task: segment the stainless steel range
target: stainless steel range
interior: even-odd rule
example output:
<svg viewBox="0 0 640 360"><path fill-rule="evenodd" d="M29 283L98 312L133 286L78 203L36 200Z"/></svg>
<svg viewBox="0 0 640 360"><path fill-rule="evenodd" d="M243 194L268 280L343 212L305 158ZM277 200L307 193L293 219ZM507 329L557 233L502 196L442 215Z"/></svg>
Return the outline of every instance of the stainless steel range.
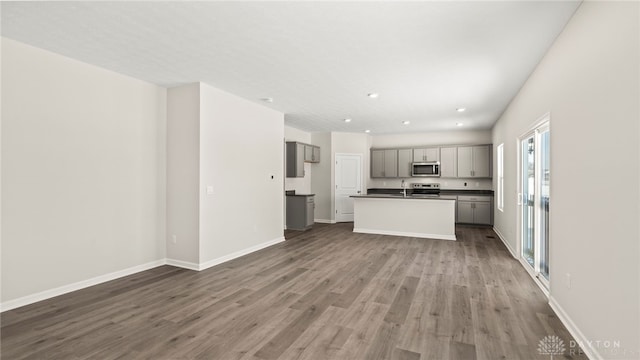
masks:
<svg viewBox="0 0 640 360"><path fill-rule="evenodd" d="M412 192L412 196L436 197L438 197L440 193L440 183L411 183Z"/></svg>

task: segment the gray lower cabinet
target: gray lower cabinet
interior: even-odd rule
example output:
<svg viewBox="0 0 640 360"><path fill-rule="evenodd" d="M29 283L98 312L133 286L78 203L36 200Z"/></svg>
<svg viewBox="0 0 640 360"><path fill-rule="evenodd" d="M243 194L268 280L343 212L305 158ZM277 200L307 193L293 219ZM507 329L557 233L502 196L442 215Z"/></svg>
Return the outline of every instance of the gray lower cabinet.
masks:
<svg viewBox="0 0 640 360"><path fill-rule="evenodd" d="M286 195L286 223L287 229L298 230L306 230L312 227L314 223L314 212L315 208L314 195Z"/></svg>
<svg viewBox="0 0 640 360"><path fill-rule="evenodd" d="M477 224L492 225L492 208L491 204L492 200L492 196L458 196L457 207L457 223Z"/></svg>

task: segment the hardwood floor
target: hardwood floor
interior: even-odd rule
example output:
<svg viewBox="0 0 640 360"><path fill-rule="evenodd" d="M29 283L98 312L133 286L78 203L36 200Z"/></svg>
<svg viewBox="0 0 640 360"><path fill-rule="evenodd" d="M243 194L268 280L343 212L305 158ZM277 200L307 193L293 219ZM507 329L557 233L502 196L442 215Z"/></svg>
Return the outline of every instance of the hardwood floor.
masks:
<svg viewBox="0 0 640 360"><path fill-rule="evenodd" d="M200 272L164 266L10 311L2 313L1 354L4 359L363 359L548 359L549 355L538 355L538 343L547 335L558 335L565 343L565 358L587 359L569 347L570 335L547 304L544 296L518 262L512 258L495 234L489 228L457 227L458 242L351 233L352 223L317 227L292 237L286 242Z"/></svg>

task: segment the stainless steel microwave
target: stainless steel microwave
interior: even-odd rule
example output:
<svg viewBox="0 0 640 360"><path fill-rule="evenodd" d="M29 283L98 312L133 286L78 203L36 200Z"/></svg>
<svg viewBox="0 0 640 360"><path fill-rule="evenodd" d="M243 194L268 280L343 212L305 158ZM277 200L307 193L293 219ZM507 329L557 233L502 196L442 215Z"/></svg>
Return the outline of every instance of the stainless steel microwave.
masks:
<svg viewBox="0 0 640 360"><path fill-rule="evenodd" d="M413 162L412 165L412 177L440 177L440 162Z"/></svg>

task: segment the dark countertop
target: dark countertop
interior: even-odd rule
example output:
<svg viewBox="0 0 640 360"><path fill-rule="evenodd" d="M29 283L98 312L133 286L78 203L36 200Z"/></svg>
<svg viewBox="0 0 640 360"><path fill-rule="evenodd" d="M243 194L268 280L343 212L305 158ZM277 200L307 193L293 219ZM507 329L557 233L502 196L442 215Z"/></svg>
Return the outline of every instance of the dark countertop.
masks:
<svg viewBox="0 0 640 360"><path fill-rule="evenodd" d="M457 195L470 196L476 195L478 196L482 195L489 196L494 196L494 190L466 190L460 189L450 190L440 189L440 195L444 195L457 196ZM395 195L403 192L401 188L372 188L367 190L367 193L371 195L390 194ZM412 194L412 189L407 188L407 194Z"/></svg>
<svg viewBox="0 0 640 360"><path fill-rule="evenodd" d="M397 199L420 200L456 200L453 197L444 195L445 196L437 195L422 195L418 194L414 195L408 195L405 197L401 194L369 194L367 195L353 195L349 197L354 198L368 198L391 199Z"/></svg>
<svg viewBox="0 0 640 360"><path fill-rule="evenodd" d="M305 194L295 193L295 190L286 190L285 193L286 196L297 196L306 197L315 196L315 194Z"/></svg>

